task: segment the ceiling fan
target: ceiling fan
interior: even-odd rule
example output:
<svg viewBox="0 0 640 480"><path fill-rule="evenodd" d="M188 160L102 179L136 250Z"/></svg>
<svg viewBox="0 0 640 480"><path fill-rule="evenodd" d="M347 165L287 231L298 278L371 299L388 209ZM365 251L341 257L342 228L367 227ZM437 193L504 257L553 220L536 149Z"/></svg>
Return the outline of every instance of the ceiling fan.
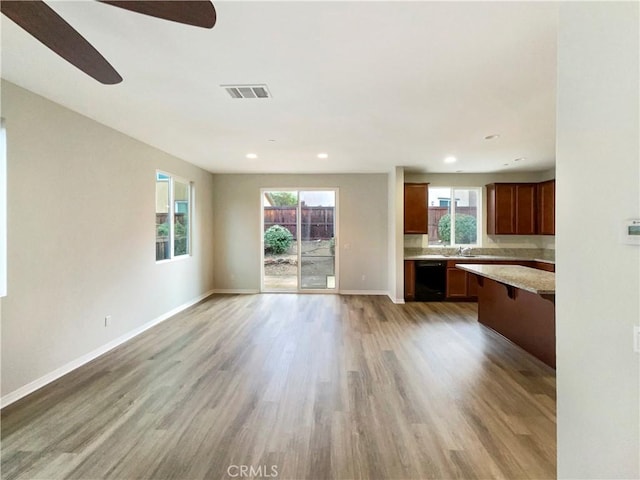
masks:
<svg viewBox="0 0 640 480"><path fill-rule="evenodd" d="M121 82L122 78L103 56L80 34L42 0L0 0L0 11L18 25L46 46L85 73L104 84L116 84ZM127 0L120 1L98 0L99 2L159 18L199 27L212 28L216 21L216 12L210 0L145 0L141 1Z"/></svg>

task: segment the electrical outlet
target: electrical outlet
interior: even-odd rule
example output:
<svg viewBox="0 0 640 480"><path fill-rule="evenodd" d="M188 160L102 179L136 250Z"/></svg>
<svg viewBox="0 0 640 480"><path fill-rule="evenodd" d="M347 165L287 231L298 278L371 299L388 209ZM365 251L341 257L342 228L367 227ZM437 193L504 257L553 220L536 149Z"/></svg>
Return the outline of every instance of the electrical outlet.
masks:
<svg viewBox="0 0 640 480"><path fill-rule="evenodd" d="M111 315L106 315L104 318L104 326L106 327L110 326L111 322Z"/></svg>
<svg viewBox="0 0 640 480"><path fill-rule="evenodd" d="M634 338L633 336L634 347L634 352L640 353L640 326L635 326L634 325L633 330Z"/></svg>
<svg viewBox="0 0 640 480"><path fill-rule="evenodd" d="M366 279L366 275L362 275L361 278L362 281L365 281Z"/></svg>

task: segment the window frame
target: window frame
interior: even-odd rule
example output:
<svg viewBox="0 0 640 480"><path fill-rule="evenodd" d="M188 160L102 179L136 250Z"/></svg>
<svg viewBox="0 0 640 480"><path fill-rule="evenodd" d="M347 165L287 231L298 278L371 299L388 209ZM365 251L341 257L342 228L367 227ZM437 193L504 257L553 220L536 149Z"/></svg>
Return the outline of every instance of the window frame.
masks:
<svg viewBox="0 0 640 480"><path fill-rule="evenodd" d="M163 170L157 169L155 173L155 180L156 188L154 194L155 200L154 202L157 206L157 190L158 176L161 175L168 177L168 206L169 240L168 245L169 253L169 257L164 259L155 260L156 264L171 262L191 257L193 255L192 250L194 199L194 182L188 179L168 172ZM188 200L187 216L188 220L187 231L187 253L175 256L175 182L177 181L188 186L188 192L187 196Z"/></svg>
<svg viewBox="0 0 640 480"><path fill-rule="evenodd" d="M468 247L482 247L483 229L482 230L483 220L483 210L484 206L483 199L483 188L475 186L434 185L430 184L427 190L436 189L449 189L449 209L451 217L451 238L453 241L446 245L440 244L431 244L429 239L428 248L445 248ZM455 214L456 209L455 190L464 190L475 191L477 195L476 218L476 243L471 243L459 244L455 242ZM428 210L432 205L427 205Z"/></svg>

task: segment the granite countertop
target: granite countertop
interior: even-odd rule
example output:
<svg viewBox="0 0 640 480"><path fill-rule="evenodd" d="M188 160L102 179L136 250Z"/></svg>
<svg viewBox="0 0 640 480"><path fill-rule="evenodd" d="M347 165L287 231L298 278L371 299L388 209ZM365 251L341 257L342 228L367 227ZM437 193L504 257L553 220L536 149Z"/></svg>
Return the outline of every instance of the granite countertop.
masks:
<svg viewBox="0 0 640 480"><path fill-rule="evenodd" d="M474 259L483 260L492 260L501 261L505 260L510 261L534 261L546 263L555 264L554 260L516 256L486 255L474 255L470 256L456 255L426 254L428 255L405 255L404 260L468 260L473 261Z"/></svg>
<svg viewBox="0 0 640 480"><path fill-rule="evenodd" d="M474 274L539 295L555 295L555 273L544 271L528 267L513 265L459 264L456 267Z"/></svg>

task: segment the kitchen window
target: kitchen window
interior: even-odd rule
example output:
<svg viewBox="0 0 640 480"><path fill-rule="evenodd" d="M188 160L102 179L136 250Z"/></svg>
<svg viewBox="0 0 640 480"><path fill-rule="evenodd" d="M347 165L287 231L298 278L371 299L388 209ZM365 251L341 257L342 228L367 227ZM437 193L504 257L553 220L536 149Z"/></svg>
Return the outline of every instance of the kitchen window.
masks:
<svg viewBox="0 0 640 480"><path fill-rule="evenodd" d="M480 237L480 222L481 188L442 187L430 186L428 194L428 237L430 246L476 246Z"/></svg>
<svg viewBox="0 0 640 480"><path fill-rule="evenodd" d="M192 183L188 181L164 172L156 171L156 261L162 261L189 255L191 251Z"/></svg>

